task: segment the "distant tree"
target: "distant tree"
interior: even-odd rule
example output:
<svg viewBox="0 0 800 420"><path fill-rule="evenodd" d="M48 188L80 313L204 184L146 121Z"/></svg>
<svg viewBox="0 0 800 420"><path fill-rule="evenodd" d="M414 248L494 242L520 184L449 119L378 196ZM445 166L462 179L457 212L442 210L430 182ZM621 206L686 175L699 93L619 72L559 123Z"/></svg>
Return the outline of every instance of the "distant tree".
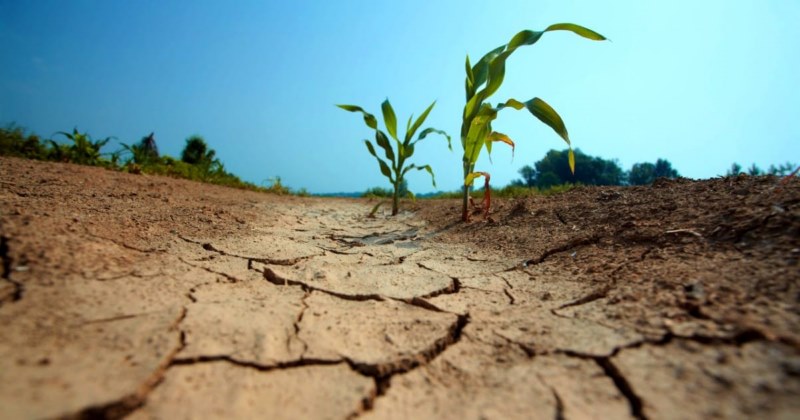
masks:
<svg viewBox="0 0 800 420"><path fill-rule="evenodd" d="M754 162L749 169L748 167L748 171L747 171L749 175L754 176L762 175L764 174L762 170L761 170Z"/></svg>
<svg viewBox="0 0 800 420"><path fill-rule="evenodd" d="M535 163L535 185L542 190L557 185L568 183L580 183L586 185L621 185L625 174L616 160L608 160L588 155L576 148L575 153L575 174L570 173L568 162L568 150L559 151L550 150L543 159Z"/></svg>
<svg viewBox="0 0 800 420"><path fill-rule="evenodd" d="M629 185L649 185L657 179L660 178L677 178L680 176L677 170L674 169L668 160L659 158L654 164L649 162L635 163L631 168L627 175Z"/></svg>
<svg viewBox="0 0 800 420"><path fill-rule="evenodd" d="M408 197L412 195L408 187L408 183L407 179L404 178L400 183L400 184L398 188L398 196L402 198Z"/></svg>
<svg viewBox="0 0 800 420"><path fill-rule="evenodd" d="M631 185L647 185L651 183L656 179L655 175L655 165L648 162L642 163L635 163L632 167L628 174L628 183Z"/></svg>
<svg viewBox="0 0 800 420"><path fill-rule="evenodd" d="M736 176L742 173L742 166L735 162L731 165L731 168L726 172L726 176Z"/></svg>
<svg viewBox="0 0 800 420"><path fill-rule="evenodd" d="M774 165L770 165L768 172L769 174L774 175L781 176L785 176L793 172L798 165L790 162L786 162L785 164L782 164L777 167Z"/></svg>
<svg viewBox="0 0 800 420"><path fill-rule="evenodd" d="M361 196L368 198L383 198L392 197L393 191L389 189L380 187L374 187L366 190Z"/></svg>
<svg viewBox="0 0 800 420"><path fill-rule="evenodd" d="M210 166L215 160L215 152L213 149L209 149L204 139L200 136L195 135L190 137L186 140L186 144L181 156L182 161L190 164L206 166Z"/></svg>
<svg viewBox="0 0 800 420"><path fill-rule="evenodd" d="M726 171L726 176L735 176L744 173L752 176L765 175L785 176L791 173L798 165L791 162L787 162L776 166L772 163L767 170L763 170L754 163L745 171L739 163L733 163L730 169Z"/></svg>
<svg viewBox="0 0 800 420"><path fill-rule="evenodd" d="M149 158L154 160L159 158L159 154L158 150L154 136L154 132L152 132L147 136L142 139L140 145L142 150Z"/></svg>
<svg viewBox="0 0 800 420"><path fill-rule="evenodd" d="M526 165L519 169L518 173L521 175L522 179L517 185L522 186L526 186L530 188L536 186L536 182L537 174L535 169L529 165Z"/></svg>
<svg viewBox="0 0 800 420"><path fill-rule="evenodd" d="M673 169L671 163L664 159L658 158L654 166L654 175L656 179L661 177L674 179L680 176L677 170Z"/></svg>

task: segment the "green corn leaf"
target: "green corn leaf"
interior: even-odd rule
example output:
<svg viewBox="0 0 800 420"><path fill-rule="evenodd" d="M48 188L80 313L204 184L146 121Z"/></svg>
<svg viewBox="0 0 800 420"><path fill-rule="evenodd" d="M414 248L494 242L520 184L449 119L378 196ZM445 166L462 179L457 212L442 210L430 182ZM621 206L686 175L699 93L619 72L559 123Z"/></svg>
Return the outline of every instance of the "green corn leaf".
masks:
<svg viewBox="0 0 800 420"><path fill-rule="evenodd" d="M588 39L598 41L607 40L604 36L594 31L579 25L568 23L561 23L551 25L543 31L539 31L525 30L518 33L514 36L507 46L508 49L515 49L524 45L533 45L538 41L545 32L561 30L569 31Z"/></svg>
<svg viewBox="0 0 800 420"><path fill-rule="evenodd" d="M395 154L389 141L385 134L381 130L376 130L375 134L376 140L377 145L384 149L385 155L389 161L394 162L395 158Z"/></svg>
<svg viewBox="0 0 800 420"><path fill-rule="evenodd" d="M572 173L574 176L575 170L575 157L570 145L569 149L568 156L569 165Z"/></svg>
<svg viewBox="0 0 800 420"><path fill-rule="evenodd" d="M374 146L368 140L364 140L366 146L370 154L374 156L377 160L379 164L382 174L388 178L393 185L394 179L392 178L391 171L390 167L381 159L377 155L375 151Z"/></svg>
<svg viewBox="0 0 800 420"><path fill-rule="evenodd" d="M402 155L404 159L408 159L409 158L413 155L415 149L415 145L416 144L412 143L402 148L404 149L403 150Z"/></svg>
<svg viewBox="0 0 800 420"><path fill-rule="evenodd" d="M511 107L517 110L521 110L521 109L525 108L525 104L515 99L511 98L504 103L498 105L498 110L503 108L506 107Z"/></svg>
<svg viewBox="0 0 800 420"><path fill-rule="evenodd" d="M508 48L512 50L524 45L531 45L537 42L541 37L547 30L541 31L523 30L516 34L511 40L508 44Z"/></svg>
<svg viewBox="0 0 800 420"><path fill-rule="evenodd" d="M468 100L465 106L464 111L463 120L470 120L475 117L476 112L482 104L482 98L478 95L474 95ZM463 135L466 133L462 133L462 137Z"/></svg>
<svg viewBox="0 0 800 420"><path fill-rule="evenodd" d="M429 127L423 130L420 134L417 140L411 144L415 144L420 141L427 137L429 134L434 133L439 134L445 137L447 141L449 150L452 151L451 139L450 135L445 132L445 131Z"/></svg>
<svg viewBox="0 0 800 420"><path fill-rule="evenodd" d="M515 144L511 138L505 134L498 132L494 131L496 132L491 132L489 136L489 140L495 142L502 142L511 146L513 151Z"/></svg>
<svg viewBox="0 0 800 420"><path fill-rule="evenodd" d="M505 134L498 132L493 131L488 135L487 144L486 142L487 151L491 154L491 144L494 142L500 142L504 143L508 145L512 148L512 160L513 158L515 148L515 144L511 138Z"/></svg>
<svg viewBox="0 0 800 420"><path fill-rule="evenodd" d="M467 77L467 81L471 84L474 84L475 79L473 74L472 67L470 61L468 53L466 57L465 69Z"/></svg>
<svg viewBox="0 0 800 420"><path fill-rule="evenodd" d="M418 170L426 170L430 175L432 179L432 184L435 189L436 186L435 177L431 167L430 165L425 165L421 167L417 167Z"/></svg>
<svg viewBox="0 0 800 420"><path fill-rule="evenodd" d="M435 177L432 169L430 165L416 166L418 165L411 164L406 168L402 171L403 176L408 172L413 169L419 170L423 170L427 171L430 175L432 179L432 184L435 189L436 186Z"/></svg>
<svg viewBox="0 0 800 420"><path fill-rule="evenodd" d="M571 144L567 130L562 119L556 111L548 104L540 98L534 98L525 103L527 109L541 121L553 129L569 146Z"/></svg>
<svg viewBox="0 0 800 420"><path fill-rule="evenodd" d="M384 200L385 201L380 201L374 206L370 212L367 217L371 218L375 218L375 215L380 206L388 202Z"/></svg>
<svg viewBox="0 0 800 420"><path fill-rule="evenodd" d="M364 115L364 120L367 126L373 129L377 129L377 119L371 114L367 112L360 107L353 105L335 105L338 107L345 110L352 112L360 112Z"/></svg>
<svg viewBox="0 0 800 420"><path fill-rule="evenodd" d="M397 122L396 115L388 99L386 99L381 106L385 125L389 134L393 139L398 140L397 133Z"/></svg>
<svg viewBox="0 0 800 420"><path fill-rule="evenodd" d="M424 122L428 115L434 107L437 101L433 101L433 102L417 119L411 127L406 133L404 141L404 144L408 144L411 140L416 132L419 128Z"/></svg>
<svg viewBox="0 0 800 420"><path fill-rule="evenodd" d="M472 172L467 175L465 179L464 185L468 187L472 185L475 179L486 175L482 172Z"/></svg>
<svg viewBox="0 0 800 420"><path fill-rule="evenodd" d="M498 90L504 80L505 70L505 64L507 59L514 51L514 49L510 49L496 56L489 65L487 86L480 92L476 95L481 97L481 100L488 98Z"/></svg>
<svg viewBox="0 0 800 420"><path fill-rule="evenodd" d="M507 45L502 45L484 55L479 62L474 65L472 69L474 80L474 88L475 90L487 81L489 63L498 55L504 51Z"/></svg>
<svg viewBox="0 0 800 420"><path fill-rule="evenodd" d="M406 133L408 133L410 131L412 119L413 119L413 115L414 114L410 115L408 121L407 120Z"/></svg>
<svg viewBox="0 0 800 420"><path fill-rule="evenodd" d="M600 34L592 30L576 24L566 23L560 23L558 24L554 24L549 26L545 31L565 30L570 31L578 35L588 39L598 41L607 40L607 38Z"/></svg>
<svg viewBox="0 0 800 420"><path fill-rule="evenodd" d="M472 121L466 139L465 156L472 165L476 163L481 150L485 143L486 138L490 128L488 120L484 117L477 117Z"/></svg>
<svg viewBox="0 0 800 420"><path fill-rule="evenodd" d="M475 80L469 58L469 54L466 57L465 71L466 71L465 87L466 95L467 101L473 96L475 92L474 85Z"/></svg>

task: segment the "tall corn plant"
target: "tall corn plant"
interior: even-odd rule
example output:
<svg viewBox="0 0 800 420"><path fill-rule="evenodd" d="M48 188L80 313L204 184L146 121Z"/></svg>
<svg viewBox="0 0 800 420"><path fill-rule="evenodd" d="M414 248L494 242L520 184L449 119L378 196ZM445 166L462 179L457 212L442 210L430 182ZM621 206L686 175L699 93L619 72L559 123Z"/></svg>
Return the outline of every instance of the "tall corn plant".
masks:
<svg viewBox="0 0 800 420"><path fill-rule="evenodd" d="M500 87L504 79L506 62L509 56L520 47L536 43L545 32L561 30L569 31L588 39L599 41L607 38L587 28L569 23L553 24L543 31L524 30L518 33L507 43L487 53L473 67L467 55L466 62L466 79L465 83L466 97L466 104L463 111L461 133L461 142L464 150L463 161L464 179L462 213L462 221L469 221L468 204L469 190L476 178L486 177L485 213L488 214L490 203L487 172L475 172L475 165L484 146L490 154L493 142L502 142L514 148L514 141L507 135L493 130L492 123L500 110L509 107L519 110L525 108L534 116L554 130L569 145L569 160L570 170L574 173L575 160L567 130L563 121L556 111L542 99L535 97L525 103L512 98L493 107L487 101Z"/></svg>
<svg viewBox="0 0 800 420"><path fill-rule="evenodd" d="M379 130L377 120L374 116L358 106L352 105L337 105L338 107L351 112L359 112L363 114L364 121L367 126L375 131L375 143L383 150L386 161L379 157L373 144L368 140L363 140L369 152L377 160L382 174L388 178L393 187L392 216L398 213L400 189L406 174L413 169L426 171L431 175L433 186L436 186L434 174L430 165L420 165L410 164L406 166L407 160L413 155L416 144L432 133L440 134L446 137L449 149L452 150L450 136L444 131L429 127L422 130L417 138L413 139L414 135L424 122L428 115L435 105L435 101L412 123L413 115L408 118L405 135L401 142L397 132L397 119L394 111L388 99L382 103L381 108L386 129L393 140L395 147L393 148L388 136L383 131Z"/></svg>

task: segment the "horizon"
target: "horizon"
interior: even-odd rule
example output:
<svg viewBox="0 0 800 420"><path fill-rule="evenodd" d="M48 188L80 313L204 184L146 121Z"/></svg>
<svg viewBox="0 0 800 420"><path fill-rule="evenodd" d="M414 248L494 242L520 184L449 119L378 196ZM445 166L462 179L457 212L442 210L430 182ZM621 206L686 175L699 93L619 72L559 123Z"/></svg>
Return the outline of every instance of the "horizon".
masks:
<svg viewBox="0 0 800 420"><path fill-rule="evenodd" d="M635 163L667 159L682 176L698 179L723 175L733 163L763 168L798 161L800 129L791 119L800 107L800 82L793 72L800 60L792 51L800 29L793 26L800 16L799 3L768 1L643 4L618 1L601 6L589 1L500 1L487 4L455 1L376 4L362 0L339 4L308 2L289 5L273 2L241 2L232 7L209 1L182 3L15 2L0 0L0 52L9 61L0 70L0 124L15 124L43 137L75 127L97 139L115 135L119 142L134 143L153 131L161 153L178 157L188 136L201 135L230 172L257 185L278 175L286 186L316 194L360 191L389 185L360 140L371 136L361 117L335 108L335 104L357 104L380 119L380 102L389 97L400 121L422 112L434 99L438 102L424 125L448 131L455 146L449 153L444 140L435 135L421 143L411 163L432 164L438 184L434 189L427 174L414 172L408 176L410 190L420 194L458 189L461 182L460 116L463 107L464 57L468 53L473 62L523 29L540 30L555 22L573 22L608 36L610 42L592 42L567 33L546 33L536 45L519 50L508 62L505 82L490 102L543 97L563 116L575 149L608 160L617 160L624 171ZM476 167L491 173L494 188L519 178L518 169L541 159L548 150L567 147L557 135L526 112L503 111L494 126L516 141L514 160L508 147L494 147L491 164L484 153Z"/></svg>

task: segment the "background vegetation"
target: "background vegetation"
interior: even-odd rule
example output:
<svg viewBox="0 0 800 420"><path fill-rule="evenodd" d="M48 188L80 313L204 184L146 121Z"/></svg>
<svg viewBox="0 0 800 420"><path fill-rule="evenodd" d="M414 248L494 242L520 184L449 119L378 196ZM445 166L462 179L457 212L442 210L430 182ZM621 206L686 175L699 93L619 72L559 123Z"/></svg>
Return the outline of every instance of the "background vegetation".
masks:
<svg viewBox="0 0 800 420"><path fill-rule="evenodd" d="M95 140L87 133L80 133L76 127L71 133L59 132L54 135L57 139L41 139L38 135L26 133L25 129L12 124L4 128L0 128L0 155L40 160L72 163L104 167L108 169L138 174L142 173L175 177L243 189L281 194L293 194L291 190L281 184L279 177L270 179L267 186L259 186L242 180L235 175L226 171L223 164L201 136L194 135L188 138L180 159L158 153L154 132L144 137L138 142L129 144L123 143L120 150L109 152L102 151L112 138ZM308 195L303 188L297 194Z"/></svg>
<svg viewBox="0 0 800 420"><path fill-rule="evenodd" d="M283 185L280 177L266 179L260 186L244 181L226 171L223 164L201 136L188 137L180 159L159 153L153 132L132 144L122 143L122 149L111 152L102 152L112 138L95 140L88 134L77 131L55 133L56 139L44 139L13 124L0 129L0 155L31 159L92 165L125 172L164 175L244 189L280 194L311 195L304 189L294 191ZM647 185L659 177L676 178L681 176L668 160L661 159L633 164L629 170L623 170L616 159L608 160L583 153L580 149L575 149L576 171L572 174L567 163L569 149L559 151L551 150L540 160L519 169L520 178L503 187L491 189L493 195L507 198L560 193L581 185L611 185L624 186ZM734 162L725 175L734 176L741 174L787 176L799 165L787 162L777 166L771 165L765 170L752 163L747 169ZM392 189L373 187L360 194L338 194L342 196L359 196L373 198L387 198L393 195ZM464 191L458 191L418 194L416 198L461 198ZM404 199L413 197L404 178L399 187L399 196ZM483 197L483 190L469 192L475 198Z"/></svg>

